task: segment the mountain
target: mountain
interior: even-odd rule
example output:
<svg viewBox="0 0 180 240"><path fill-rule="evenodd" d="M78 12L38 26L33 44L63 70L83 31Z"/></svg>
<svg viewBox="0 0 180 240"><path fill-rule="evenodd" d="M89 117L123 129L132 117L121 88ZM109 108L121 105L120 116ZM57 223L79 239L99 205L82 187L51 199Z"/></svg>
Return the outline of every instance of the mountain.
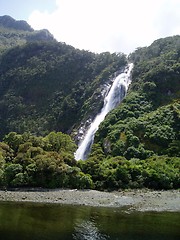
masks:
<svg viewBox="0 0 180 240"><path fill-rule="evenodd" d="M101 146L105 154L114 156L118 155L122 155L129 159L135 157L143 159L155 153L162 155L162 154L179 155L180 151L180 100L180 36L175 36L157 40L150 46L145 48L141 48L137 50L129 56L130 61L134 61L134 68L132 74L132 83L129 90L129 93L123 103L108 115L106 119L101 125L96 137L96 143L100 143Z"/></svg>
<svg viewBox="0 0 180 240"><path fill-rule="evenodd" d="M0 16L0 26L4 28L12 29L16 30L27 31L31 32L34 31L31 27L27 22L22 20L18 21L7 15L3 15L5 16Z"/></svg>
<svg viewBox="0 0 180 240"><path fill-rule="evenodd" d="M92 147L91 153L86 161L79 161L79 165L85 174L90 174L97 189L140 188L144 187L156 189L165 189L178 188L180 185L180 91L180 36L173 36L154 41L149 47L139 48L132 53L127 59L135 64L132 73L132 81L127 95L121 104L115 109L110 112L102 123L96 133L94 143Z"/></svg>
<svg viewBox="0 0 180 240"><path fill-rule="evenodd" d="M150 46L137 49L127 57L124 53L112 53L107 52L99 54L77 49L62 42L57 42L47 30L35 31L24 21L17 21L8 16L2 16L0 22L0 139L4 142L0 142L0 185L17 186L73 187L77 188L116 189L129 187L133 188L146 187L160 189L178 188L179 184L180 142L180 36L174 36L156 40ZM117 75L123 71L128 62L133 62L132 81L127 94L122 103L108 114L96 133L92 150L86 161L75 161L73 154L76 148L70 136L77 142L78 138L78 131L83 126L85 130L101 109L108 87Z"/></svg>
<svg viewBox="0 0 180 240"><path fill-rule="evenodd" d="M7 49L18 45L22 45L28 42L37 41L41 40L44 41L56 41L51 33L47 30L46 29L38 31L34 31L29 24L25 21L19 20L21 21L16 21L16 20L9 16L5 15L6 16L0 16L0 54L1 54Z"/></svg>
<svg viewBox="0 0 180 240"><path fill-rule="evenodd" d="M53 130L57 131L70 132L75 125L88 115L93 115L96 110L102 105L103 99L101 92L104 84L108 82L115 72L119 70L128 63L124 54L112 54L108 53L96 54L86 51L81 51L63 43L59 43L51 38L45 41L37 37L41 32L22 32L27 34L25 39L21 36L24 42L16 42L17 46L10 48L6 46L4 52L0 58L0 117L1 138L7 133L11 131L16 131L20 133L27 131L40 135L43 135ZM9 37L12 43L19 33L19 29L16 33L15 38ZM35 41L32 37L36 36Z"/></svg>

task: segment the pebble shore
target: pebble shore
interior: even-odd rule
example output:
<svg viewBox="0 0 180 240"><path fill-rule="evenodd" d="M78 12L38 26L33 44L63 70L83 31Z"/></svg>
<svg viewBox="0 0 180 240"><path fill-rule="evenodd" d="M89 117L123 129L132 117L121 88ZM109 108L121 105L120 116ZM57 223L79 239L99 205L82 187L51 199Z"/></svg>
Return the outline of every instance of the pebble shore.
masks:
<svg viewBox="0 0 180 240"><path fill-rule="evenodd" d="M120 208L122 207L126 207L130 210L135 211L169 211L180 212L180 190L156 191L151 191L146 189L140 190L128 190L122 191L104 192L93 190L75 190L77 189L70 190L58 189L54 190L38 189L17 189L15 190L0 190L0 202L25 202L57 204L63 204L80 205L102 207L116 207Z"/></svg>

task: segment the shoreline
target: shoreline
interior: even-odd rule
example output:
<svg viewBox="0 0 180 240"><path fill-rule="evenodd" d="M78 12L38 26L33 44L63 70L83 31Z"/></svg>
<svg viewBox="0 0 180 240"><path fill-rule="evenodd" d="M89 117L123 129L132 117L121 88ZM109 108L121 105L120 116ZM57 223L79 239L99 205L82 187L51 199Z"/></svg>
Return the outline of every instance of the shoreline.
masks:
<svg viewBox="0 0 180 240"><path fill-rule="evenodd" d="M180 190L176 190L158 191L143 189L138 190L127 190L107 192L103 192L94 190L80 190L74 189L70 190L58 189L16 189L12 190L0 190L0 203L3 202L39 203L56 204L64 204L80 206L101 207L106 207L121 208L126 207L130 211L143 211L141 212L150 211L154 211L158 212L162 211L175 212L180 212Z"/></svg>

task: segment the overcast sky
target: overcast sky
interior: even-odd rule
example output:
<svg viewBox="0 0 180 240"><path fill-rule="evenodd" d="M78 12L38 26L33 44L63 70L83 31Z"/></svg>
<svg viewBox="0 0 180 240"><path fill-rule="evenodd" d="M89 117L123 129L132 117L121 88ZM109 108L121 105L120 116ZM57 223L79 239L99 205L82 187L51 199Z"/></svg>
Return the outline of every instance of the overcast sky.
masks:
<svg viewBox="0 0 180 240"><path fill-rule="evenodd" d="M95 52L102 52L106 51L115 52L123 52L127 54L133 51L138 47L148 46L155 40L162 37L170 36L180 34L180 0L0 0L0 15L10 15L16 19L26 20L35 30L47 28L51 32L58 41L65 42L77 48L83 49Z"/></svg>

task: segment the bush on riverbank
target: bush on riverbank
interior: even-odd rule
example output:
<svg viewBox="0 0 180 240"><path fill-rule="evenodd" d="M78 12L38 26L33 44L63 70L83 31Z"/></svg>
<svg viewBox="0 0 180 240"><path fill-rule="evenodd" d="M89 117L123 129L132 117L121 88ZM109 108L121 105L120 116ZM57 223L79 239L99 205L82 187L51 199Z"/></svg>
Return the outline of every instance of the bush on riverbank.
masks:
<svg viewBox="0 0 180 240"><path fill-rule="evenodd" d="M4 142L0 142L0 187L35 187L58 188L97 189L101 190L108 189L112 190L126 188L142 188L144 187L154 189L168 189L179 188L180 184L179 170L180 168L180 157L158 156L154 155L144 160L141 160L137 158L132 158L128 160L124 157L105 157L101 148L98 144L93 146L93 150L88 160L75 162L73 153L77 147L69 136L60 132L52 132L48 135L44 137L37 137L27 133L21 135L14 132L12 132L4 137Z"/></svg>
<svg viewBox="0 0 180 240"><path fill-rule="evenodd" d="M178 188L180 185L180 177L179 173L180 165L180 158L176 157L160 156L154 156L144 160L134 159L128 160L123 157L114 157L100 161L95 158L90 158L86 161L82 161L78 162L80 166L84 173L91 175L94 182L95 188L100 190L107 189L137 188L144 188L144 187L152 189L169 189Z"/></svg>
<svg viewBox="0 0 180 240"><path fill-rule="evenodd" d="M76 146L69 136L60 132L52 132L48 135L44 137L36 137L26 133L21 135L14 132L12 132L5 136L4 141L0 143L0 185L8 187L22 187L26 186L54 188L60 187L77 188L91 188L93 184L90 175L82 173L80 169L76 167L76 162L73 156Z"/></svg>

